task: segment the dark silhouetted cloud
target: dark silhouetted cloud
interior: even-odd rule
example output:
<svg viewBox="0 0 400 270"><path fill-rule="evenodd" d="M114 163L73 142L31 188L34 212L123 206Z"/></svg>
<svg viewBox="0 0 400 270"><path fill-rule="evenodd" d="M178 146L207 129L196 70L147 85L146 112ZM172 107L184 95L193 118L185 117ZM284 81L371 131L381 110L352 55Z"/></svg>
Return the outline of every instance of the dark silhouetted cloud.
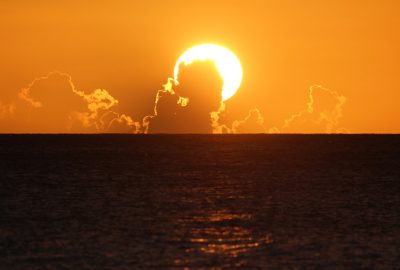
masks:
<svg viewBox="0 0 400 270"><path fill-rule="evenodd" d="M173 79L169 79L163 90L158 91L156 98L154 110L154 114L144 118L144 126L146 131L150 133L212 133L212 124L211 113L219 108L221 101L222 80L213 63L209 61L204 61L200 62L196 62L188 66L182 66L180 72L180 83L177 87Z"/></svg>

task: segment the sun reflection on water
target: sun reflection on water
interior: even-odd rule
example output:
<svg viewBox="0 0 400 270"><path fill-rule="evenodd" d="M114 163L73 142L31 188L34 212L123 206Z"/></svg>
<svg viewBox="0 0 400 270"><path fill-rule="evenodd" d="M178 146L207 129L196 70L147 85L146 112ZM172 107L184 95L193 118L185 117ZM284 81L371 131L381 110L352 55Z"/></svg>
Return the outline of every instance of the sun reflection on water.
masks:
<svg viewBox="0 0 400 270"><path fill-rule="evenodd" d="M249 229L245 228L247 224L253 220L252 216L247 214L233 214L226 211L220 211L202 216L195 216L191 218L191 227L187 233L189 237L188 241L189 243L185 250L186 256L186 262L182 260L176 260L174 265L181 266L189 266L198 258L208 258L212 261L220 263L221 267L237 267L246 263L246 254L254 249L259 248L263 245L270 245L273 241L271 235L259 236ZM190 267L184 269L191 269Z"/></svg>

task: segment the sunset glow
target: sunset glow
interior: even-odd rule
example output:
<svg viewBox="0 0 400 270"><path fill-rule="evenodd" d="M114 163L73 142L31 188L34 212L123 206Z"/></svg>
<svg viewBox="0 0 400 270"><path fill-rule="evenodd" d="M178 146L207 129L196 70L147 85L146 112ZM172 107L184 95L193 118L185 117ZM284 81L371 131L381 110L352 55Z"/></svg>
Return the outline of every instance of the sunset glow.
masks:
<svg viewBox="0 0 400 270"><path fill-rule="evenodd" d="M193 47L186 51L178 60L175 66L174 71L174 77L177 84L179 84L179 69L181 64L188 65L196 61L205 61L209 60L213 61L224 82L221 95L222 95L222 101L226 101L235 95L241 84L243 75L242 67L240 62L238 58L229 50L221 46L216 45L212 44L204 44L197 46Z"/></svg>
<svg viewBox="0 0 400 270"><path fill-rule="evenodd" d="M400 86L400 1L389 0L353 1L184 0L50 1L4 1L0 1L0 169L1 203L0 240L3 244L0 269L139 269L143 270L194 269L391 269L400 264L400 176Z"/></svg>
<svg viewBox="0 0 400 270"><path fill-rule="evenodd" d="M308 134L335 133L399 133L400 93L397 84L400 73L398 66L400 59L400 1L371 1L365 2L331 1L322 3L316 0L300 2L250 0L246 1L211 0L195 1L109 1L93 2L44 0L39 3L28 1L4 1L0 6L1 58L0 133L181 133L304 133Z"/></svg>

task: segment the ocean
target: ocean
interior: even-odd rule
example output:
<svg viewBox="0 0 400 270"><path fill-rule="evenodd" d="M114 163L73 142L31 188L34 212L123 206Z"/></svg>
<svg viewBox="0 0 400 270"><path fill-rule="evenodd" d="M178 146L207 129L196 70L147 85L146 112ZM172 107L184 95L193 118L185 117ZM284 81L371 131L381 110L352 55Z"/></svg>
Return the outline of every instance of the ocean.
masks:
<svg viewBox="0 0 400 270"><path fill-rule="evenodd" d="M0 135L0 269L217 269L400 269L400 135Z"/></svg>

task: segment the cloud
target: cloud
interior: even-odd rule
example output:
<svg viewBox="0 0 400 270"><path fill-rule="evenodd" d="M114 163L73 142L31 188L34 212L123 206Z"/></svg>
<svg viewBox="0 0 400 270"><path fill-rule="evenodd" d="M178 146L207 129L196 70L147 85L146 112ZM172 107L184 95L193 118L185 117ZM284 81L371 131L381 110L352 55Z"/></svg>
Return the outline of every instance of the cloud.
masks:
<svg viewBox="0 0 400 270"><path fill-rule="evenodd" d="M180 70L180 82L178 86L173 79L169 78L167 84L164 85L163 89L157 92L155 102L153 114L145 117L143 121L144 133L212 133L213 129L212 124L212 112L218 110L221 103L221 98L222 80L212 61L200 61L187 66L182 66Z"/></svg>
<svg viewBox="0 0 400 270"><path fill-rule="evenodd" d="M221 97L221 90L223 82L212 61L202 61L181 67L179 86L173 78L169 78L163 88L156 93L152 114L145 116L140 123L132 117L117 110L119 101L105 89L96 89L90 93L77 89L70 74L55 71L41 77L36 78L26 87L20 90L15 100L9 104L0 103L0 132L45 133L177 133L212 133L216 134L265 133L348 133L350 132L339 124L343 116L343 109L347 100L344 96L335 91L316 85L309 87L308 98L305 108L284 120L281 126L273 127L269 126L259 109L255 108L251 109L243 119L226 122L228 111Z"/></svg>
<svg viewBox="0 0 400 270"><path fill-rule="evenodd" d="M213 121L213 131L218 134L227 133L235 134L246 133L268 133L272 134L281 133L349 133L350 131L340 125L340 121L343 116L343 109L347 99L342 95L335 91L323 87L319 85L314 85L309 88L308 95L308 100L305 109L292 115L288 118L284 120L281 127L271 127L266 123L260 110L256 108L250 110L245 118L241 120L235 120L230 125L224 124L220 124L221 116L225 113L226 105L222 103L219 110L211 113Z"/></svg>
<svg viewBox="0 0 400 270"><path fill-rule="evenodd" d="M266 133L264 119L259 109L255 108L250 110L247 116L242 120L237 120L233 122L232 127L232 133Z"/></svg>
<svg viewBox="0 0 400 270"><path fill-rule="evenodd" d="M145 116L142 121L143 131L145 134L149 133L150 126L152 122L157 121L159 118L164 117L165 114L168 114L168 110L165 108L174 108L178 105L183 106L187 106L188 100L187 98L185 102L179 102L180 98L177 94L176 96L174 89L173 91L174 79L172 78L168 78L167 83L163 85L163 89L158 90L156 94L153 110L153 114ZM162 111L160 116L159 111Z"/></svg>
<svg viewBox="0 0 400 270"><path fill-rule="evenodd" d="M292 115L284 120L281 127L270 127L265 121L261 111L257 108L251 109L243 119L234 121L229 125L225 123L221 123L226 113L226 104L219 100L219 105L217 110L213 110L209 107L201 112L203 116L203 128L200 129L195 125L200 123L193 114L190 114L191 102L198 100L190 98L182 98L173 88L173 79L169 79L163 90L158 91L154 109L154 115L145 117L144 122L145 131L157 133L200 133L229 134L269 133L273 134L282 133L349 133L350 131L340 125L340 121L343 116L343 109L347 99L342 95L337 92L321 86L317 85L310 86L308 93L308 100L304 109ZM206 87L201 89L197 89L198 93L203 93L211 88ZM183 107L179 100L185 100ZM214 98L214 106L216 105ZM197 109L197 113L201 113Z"/></svg>
<svg viewBox="0 0 400 270"><path fill-rule="evenodd" d="M250 110L245 118L241 120L236 120L229 126L226 124L220 124L222 118L226 117L226 103L221 103L219 110L211 113L213 132L215 134L237 134L266 133L264 119L259 109L255 108Z"/></svg>
<svg viewBox="0 0 400 270"><path fill-rule="evenodd" d="M333 90L318 85L314 85L309 88L307 105L305 109L295 114L294 114L284 121L284 124L280 130L283 132L298 132L302 133L306 132L315 133L341 133L346 129L340 126L340 120L343 116L343 109L347 100L346 97Z"/></svg>
<svg viewBox="0 0 400 270"><path fill-rule="evenodd" d="M26 87L20 90L17 96L13 110L13 118L3 116L7 125L19 128L11 128L11 132L36 133L89 133L110 132L110 128L115 132L121 131L134 133L138 132L138 123L132 120L130 116L116 112L115 109L119 101L115 98L105 89L97 89L90 93L78 90L69 74L55 71L44 76L36 78ZM6 114L2 111L8 111L2 107L0 108L1 116Z"/></svg>
<svg viewBox="0 0 400 270"><path fill-rule="evenodd" d="M105 131L106 129L108 133L133 133L137 134L142 132L142 127L140 123L136 121L133 120L130 116L123 114L119 114L115 112L109 111L109 112L104 114L101 118L101 122L105 125L107 124L104 123L108 123L106 127L105 126Z"/></svg>

